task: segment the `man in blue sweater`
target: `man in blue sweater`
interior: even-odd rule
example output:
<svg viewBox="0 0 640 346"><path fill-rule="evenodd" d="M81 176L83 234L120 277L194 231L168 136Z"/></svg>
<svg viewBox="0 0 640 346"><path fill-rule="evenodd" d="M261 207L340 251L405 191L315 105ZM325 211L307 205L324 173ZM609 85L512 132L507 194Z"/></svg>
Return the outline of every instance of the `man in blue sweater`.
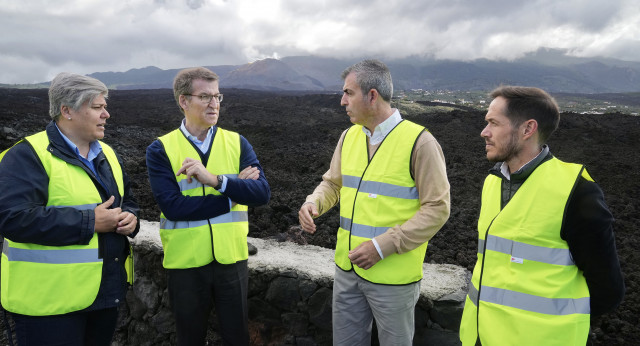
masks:
<svg viewBox="0 0 640 346"><path fill-rule="evenodd" d="M205 345L208 316L214 303L220 326L220 333L226 345L249 345L247 297L248 278L247 259L248 207L266 204L270 198L270 189L253 148L243 136L216 126L223 96L219 91L218 76L207 68L198 67L181 70L174 79L174 96L184 116L179 128L159 138L147 148L147 165L152 192L162 212L161 216L160 233L164 249L163 266L167 269L170 304L176 320L178 345Z"/></svg>

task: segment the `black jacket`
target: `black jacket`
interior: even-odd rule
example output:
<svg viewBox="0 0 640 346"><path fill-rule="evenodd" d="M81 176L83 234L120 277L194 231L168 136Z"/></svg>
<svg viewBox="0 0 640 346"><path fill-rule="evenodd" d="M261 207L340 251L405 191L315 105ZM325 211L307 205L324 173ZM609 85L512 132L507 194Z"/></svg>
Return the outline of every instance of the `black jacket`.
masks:
<svg viewBox="0 0 640 346"><path fill-rule="evenodd" d="M95 215L93 210L78 210L71 208L45 208L48 198L48 188L49 178L32 146L26 141L22 141L9 150L0 163L0 235L17 242L54 246L88 244L94 234ZM113 232L98 234L99 252L103 260L102 280L97 298L86 310L93 310L114 307L124 299L127 287L124 262L129 251L129 243L127 237ZM115 195L114 208L120 205L120 198L116 183L107 160L102 152L93 161L97 173L106 187L99 183L92 171L82 163L61 136L54 123L50 122L45 129L50 141L48 149L52 154L68 163L81 167L91 178L104 201ZM123 211L129 211L138 217L139 207L132 193L127 175L123 172L124 186ZM136 227L135 235L139 229L139 222ZM118 159L123 168L122 160Z"/></svg>
<svg viewBox="0 0 640 346"><path fill-rule="evenodd" d="M583 271L590 293L591 314L595 316L611 311L619 305L624 296L625 288L615 244L613 225L614 219L605 202L603 193L598 184L580 176L566 206L561 231L561 238L567 242L572 257L578 268ZM502 179L502 208L507 204L522 184L540 164L554 157L545 145L541 154L516 172L511 174L509 180L502 174L500 169L502 162L498 163L490 170L490 174L496 175Z"/></svg>

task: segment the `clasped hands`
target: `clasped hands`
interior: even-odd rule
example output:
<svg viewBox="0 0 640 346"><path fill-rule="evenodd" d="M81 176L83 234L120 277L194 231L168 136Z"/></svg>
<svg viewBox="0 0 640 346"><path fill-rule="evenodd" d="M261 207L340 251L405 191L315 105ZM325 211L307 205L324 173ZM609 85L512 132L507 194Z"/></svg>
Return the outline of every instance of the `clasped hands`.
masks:
<svg viewBox="0 0 640 346"><path fill-rule="evenodd" d="M137 223L137 217L133 214L127 211L124 211L119 207L108 209L113 204L115 197L111 196L108 200L94 208L95 218L95 232L100 233L116 232L117 234L128 235L135 231Z"/></svg>

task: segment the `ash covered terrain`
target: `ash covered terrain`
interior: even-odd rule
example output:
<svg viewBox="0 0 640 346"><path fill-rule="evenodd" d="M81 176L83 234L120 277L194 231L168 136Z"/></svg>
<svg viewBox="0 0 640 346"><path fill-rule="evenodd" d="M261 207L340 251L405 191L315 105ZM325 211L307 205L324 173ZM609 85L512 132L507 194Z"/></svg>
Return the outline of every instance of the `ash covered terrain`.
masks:
<svg viewBox="0 0 640 346"><path fill-rule="evenodd" d="M271 187L272 197L268 205L249 209L250 237L275 239L334 248L338 223L338 207L317 219L318 231L312 236L299 230L297 212L307 194L311 193L327 169L341 132L350 125L337 94L279 94L222 88L225 95L218 126L243 134L253 146ZM553 153L562 160L583 163L604 191L606 200L616 220L615 229L617 245L627 290L624 301L616 311L593 319L591 342L595 345L640 345L640 249L640 233L636 231L640 222L638 207L640 192L640 117L623 114L583 115L563 112L559 129L548 142ZM479 211L482 182L492 164L485 159L484 143L479 134L484 126L484 112L456 109L444 111L415 103L410 106L399 104L403 117L428 127L442 147L446 158L452 198L450 219L429 244L425 261L432 263L453 263L472 270L476 260L477 242L476 222ZM109 119L104 141L112 146L123 159L141 209L141 218L157 222L160 213L154 201L148 183L145 159L146 147L156 138L178 127L182 118L170 89L111 91L108 100ZM22 137L42 130L49 121L47 89L0 89L0 151L9 147Z"/></svg>

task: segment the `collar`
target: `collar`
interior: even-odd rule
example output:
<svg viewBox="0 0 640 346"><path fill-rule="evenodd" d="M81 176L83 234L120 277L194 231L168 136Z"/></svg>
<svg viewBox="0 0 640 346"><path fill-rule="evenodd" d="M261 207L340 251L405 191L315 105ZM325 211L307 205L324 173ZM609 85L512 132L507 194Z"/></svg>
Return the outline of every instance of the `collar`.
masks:
<svg viewBox="0 0 640 346"><path fill-rule="evenodd" d="M502 162L499 167L500 171L504 177L508 180L512 180L523 181L528 177L550 152L549 147L545 144L539 154L531 160L525 164L514 173L510 173L506 162Z"/></svg>
<svg viewBox="0 0 640 346"><path fill-rule="evenodd" d="M207 135L203 141L198 140L198 138L190 133L187 129L185 125L187 119L183 119L181 123L180 129L187 138L195 144L199 146L200 145L204 143L208 143L213 133L213 130L214 126L212 126L208 129L207 134Z"/></svg>
<svg viewBox="0 0 640 346"><path fill-rule="evenodd" d="M373 134L364 126L362 128L363 132L369 137L369 143L372 145L376 145L382 142L389 133L402 119L402 118L397 108L392 115L380 124L375 128Z"/></svg>
<svg viewBox="0 0 640 346"><path fill-rule="evenodd" d="M90 143L89 151L85 160L92 161L99 155L102 150L100 143L96 140L91 142ZM66 136L62 133L54 121L54 125L56 129L66 143L69 148L79 157L83 158L79 152L78 147Z"/></svg>

